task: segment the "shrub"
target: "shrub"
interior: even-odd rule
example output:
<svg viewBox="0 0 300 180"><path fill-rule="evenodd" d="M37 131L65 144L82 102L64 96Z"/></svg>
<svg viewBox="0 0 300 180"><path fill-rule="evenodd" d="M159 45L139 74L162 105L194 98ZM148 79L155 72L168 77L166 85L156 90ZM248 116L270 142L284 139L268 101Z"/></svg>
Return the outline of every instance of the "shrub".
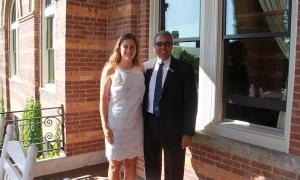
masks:
<svg viewBox="0 0 300 180"><path fill-rule="evenodd" d="M174 46L172 52L172 56L178 59L182 59L181 60L189 62L191 64L192 64L194 72L197 75L194 77L198 77L199 65L199 58L197 58L192 54L190 53L186 50L179 46Z"/></svg>
<svg viewBox="0 0 300 180"><path fill-rule="evenodd" d="M50 143L50 148L52 149L56 149L58 150L53 150L49 152L48 153L48 158L59 156L59 154L60 150L59 150L61 147L61 140L60 142L61 130L60 125L58 122L55 127L54 138L54 142Z"/></svg>
<svg viewBox="0 0 300 180"><path fill-rule="evenodd" d="M21 126L21 137L23 142L24 140L24 144L26 147L34 143L37 145L39 150L42 150L42 146L41 142L42 138L41 119L41 107L39 101L37 101L32 97L28 99L27 100L25 106L24 111L22 115L22 119L24 119Z"/></svg>

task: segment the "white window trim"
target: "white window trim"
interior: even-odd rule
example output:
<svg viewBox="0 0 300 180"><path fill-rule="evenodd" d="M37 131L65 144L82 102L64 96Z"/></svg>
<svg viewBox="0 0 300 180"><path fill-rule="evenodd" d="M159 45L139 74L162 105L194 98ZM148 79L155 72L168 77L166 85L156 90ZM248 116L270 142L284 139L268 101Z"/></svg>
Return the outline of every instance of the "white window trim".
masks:
<svg viewBox="0 0 300 180"><path fill-rule="evenodd" d="M222 29L222 12L223 6L221 1L215 0L201 0L201 26L200 57L199 80L199 88L198 113L196 127L197 130L205 130L206 132L234 139L259 146L284 152L288 152L289 144L292 109L293 89L294 81L296 46L296 28L298 5L298 0L292 0L291 33L289 69L288 83L287 110L285 114L285 130L282 130L255 125L246 126L238 123L230 123L222 121L222 98L223 50Z"/></svg>
<svg viewBox="0 0 300 180"><path fill-rule="evenodd" d="M159 14L160 16L159 7L159 0L151 0L150 3L150 13L149 18L150 16L149 25L149 50L148 55L149 53L149 59L156 57L155 52L153 46L153 39L156 33L158 33L159 29Z"/></svg>
<svg viewBox="0 0 300 180"><path fill-rule="evenodd" d="M19 30L18 13L19 8L18 7L18 1L14 0L12 2L12 4L16 3L15 6L16 12L15 17L16 15L16 20L13 24L11 21L12 15L12 7L13 9L12 5L10 9L10 15L9 13L10 19L10 29L9 33L10 33L9 39L10 45L10 51L9 49L10 59L12 59L13 58L12 53L12 48L13 50L12 44L13 46L12 37L12 31L15 30L16 30L16 58L15 56L16 60L15 65L16 71L14 75L13 75L10 73L10 80L17 81L19 80L18 73L19 75ZM12 66L11 65L11 61L10 62L10 66ZM10 67L10 71L11 71L11 68L12 67Z"/></svg>
<svg viewBox="0 0 300 180"><path fill-rule="evenodd" d="M42 47L43 54L42 57L42 61L41 66L42 72L41 77L42 75L42 82L40 90L43 91L51 93L55 93L56 90L55 83L45 83L46 77L47 79L49 75L48 72L48 66L49 68L48 62L46 62L48 59L46 46L47 30L46 32L47 26L47 18L52 17L53 17L53 36L55 33L55 29L56 29L55 25L56 1L52 1L52 3L46 7L45 5L45 1L44 0L43 7L44 11L42 21L42 30L43 28L42 35L42 42L43 40ZM55 38L53 38L53 43L54 55L55 53ZM55 59L55 54L54 57Z"/></svg>

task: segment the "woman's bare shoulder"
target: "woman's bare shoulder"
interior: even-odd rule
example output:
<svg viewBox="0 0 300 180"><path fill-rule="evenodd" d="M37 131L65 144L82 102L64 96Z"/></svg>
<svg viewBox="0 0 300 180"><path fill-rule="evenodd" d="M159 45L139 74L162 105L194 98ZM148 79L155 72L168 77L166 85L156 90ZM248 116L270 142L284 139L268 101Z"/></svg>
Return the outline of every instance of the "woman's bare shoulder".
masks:
<svg viewBox="0 0 300 180"><path fill-rule="evenodd" d="M103 76L108 77L112 75L113 73L114 75L115 69L115 65L108 63L106 64L105 64L102 71L102 75L105 75Z"/></svg>

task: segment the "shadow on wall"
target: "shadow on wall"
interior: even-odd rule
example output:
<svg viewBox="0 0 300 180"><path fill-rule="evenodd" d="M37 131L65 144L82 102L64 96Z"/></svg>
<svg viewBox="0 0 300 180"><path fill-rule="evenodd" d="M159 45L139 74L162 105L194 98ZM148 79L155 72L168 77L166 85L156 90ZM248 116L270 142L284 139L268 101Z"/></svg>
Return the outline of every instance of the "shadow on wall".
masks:
<svg viewBox="0 0 300 180"><path fill-rule="evenodd" d="M200 150L200 146L198 145L193 144L192 147L191 147L187 149L186 158L185 172L184 179L195 179L193 178L200 179L206 179L206 178L202 173L201 175L201 171L205 171L204 165L200 160L200 156L202 161L202 154L205 153ZM189 162L192 165L190 166L189 167ZM207 161L209 161L208 158Z"/></svg>

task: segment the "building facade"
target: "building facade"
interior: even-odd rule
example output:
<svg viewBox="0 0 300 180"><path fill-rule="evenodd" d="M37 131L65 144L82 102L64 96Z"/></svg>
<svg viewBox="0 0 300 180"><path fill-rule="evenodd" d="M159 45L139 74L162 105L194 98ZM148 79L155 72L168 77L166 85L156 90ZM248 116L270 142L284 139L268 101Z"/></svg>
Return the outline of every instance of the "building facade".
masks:
<svg viewBox="0 0 300 180"><path fill-rule="evenodd" d="M173 55L191 61L198 79L198 112L196 126L197 131L192 147L187 150L185 179L249 179L253 178L280 179L300 179L300 92L299 71L300 45L298 18L298 0L195 0L185 1L159 0L155 1L145 0L0 0L0 93L4 99L5 111L23 110L27 97L33 97L41 102L42 107L50 107L64 105L66 114L65 137L65 160L61 159L59 165L44 173L52 173L91 164L104 162L104 139L101 127L98 103L101 70L107 60L118 37L124 33L131 32L137 35L140 43L140 62L155 56L152 47L152 39L155 33L163 29L170 30L174 38L174 50ZM143 176L143 159L139 163L139 175ZM80 159L86 163L74 163Z"/></svg>

